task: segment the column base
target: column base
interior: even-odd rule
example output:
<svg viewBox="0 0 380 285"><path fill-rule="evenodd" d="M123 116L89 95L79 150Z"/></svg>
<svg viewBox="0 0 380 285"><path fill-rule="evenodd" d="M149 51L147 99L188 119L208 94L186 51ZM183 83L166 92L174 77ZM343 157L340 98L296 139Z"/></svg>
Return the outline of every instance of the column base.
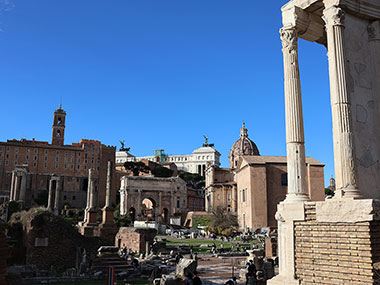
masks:
<svg viewBox="0 0 380 285"><path fill-rule="evenodd" d="M310 199L308 195L304 193L289 193L286 195L286 199L282 202L284 203L295 202L303 202L310 201Z"/></svg>
<svg viewBox="0 0 380 285"><path fill-rule="evenodd" d="M267 284L270 285L299 285L300 283L300 281L295 279L291 276L277 275L271 279L267 280Z"/></svg>

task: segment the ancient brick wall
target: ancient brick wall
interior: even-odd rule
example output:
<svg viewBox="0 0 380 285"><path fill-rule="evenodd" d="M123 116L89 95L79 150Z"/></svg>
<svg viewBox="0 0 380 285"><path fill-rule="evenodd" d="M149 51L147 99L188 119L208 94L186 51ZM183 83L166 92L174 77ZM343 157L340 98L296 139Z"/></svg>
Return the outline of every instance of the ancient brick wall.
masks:
<svg viewBox="0 0 380 285"><path fill-rule="evenodd" d="M295 237L295 253L296 275L302 284L372 284L380 280L373 268L374 263L380 261L380 225L379 221L351 223L321 223L316 221L316 208L314 202L305 203L305 221L297 221L294 223Z"/></svg>

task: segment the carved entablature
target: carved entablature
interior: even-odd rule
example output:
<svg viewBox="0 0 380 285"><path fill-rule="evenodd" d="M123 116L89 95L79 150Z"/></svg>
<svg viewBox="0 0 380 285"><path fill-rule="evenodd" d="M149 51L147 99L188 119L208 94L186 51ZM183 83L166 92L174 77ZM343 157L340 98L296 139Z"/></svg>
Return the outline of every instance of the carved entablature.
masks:
<svg viewBox="0 0 380 285"><path fill-rule="evenodd" d="M322 18L326 24L326 28L328 28L334 26L344 26L344 23L345 13L343 9L339 7L335 6L331 6L323 11L323 15Z"/></svg>
<svg viewBox="0 0 380 285"><path fill-rule="evenodd" d="M369 41L378 40L380 40L380 21L375 21L371 23L370 23L368 27L368 35Z"/></svg>
<svg viewBox="0 0 380 285"><path fill-rule="evenodd" d="M299 37L308 41L322 43L323 45L326 41L326 38L324 28L324 22L320 19L320 15L316 15L308 12L301 8L297 6L285 7L282 9L283 25L285 27L293 27L296 29L298 37Z"/></svg>
<svg viewBox="0 0 380 285"><path fill-rule="evenodd" d="M293 27L285 27L280 29L280 35L282 43L283 49L296 50L297 48L297 40L298 40L297 36L297 32L295 28Z"/></svg>

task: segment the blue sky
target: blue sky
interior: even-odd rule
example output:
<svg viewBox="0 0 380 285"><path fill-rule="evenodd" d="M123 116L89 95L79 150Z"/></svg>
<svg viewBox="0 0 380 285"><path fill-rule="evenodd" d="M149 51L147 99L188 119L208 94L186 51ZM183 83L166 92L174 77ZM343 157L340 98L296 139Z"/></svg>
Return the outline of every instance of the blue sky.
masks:
<svg viewBox="0 0 380 285"><path fill-rule="evenodd" d="M168 154L187 154L203 144L203 135L207 135L209 139L222 154L222 166L228 166L228 151L238 138L242 120L246 122L250 137L257 145L262 155L286 155L284 109L282 53L278 30L281 26L281 6L288 1L216 0L39 0L0 0L0 89L1 109L0 140L28 138L50 141L51 136L52 114L62 99L63 107L67 112L65 142L70 144L84 138L99 140L108 145L119 145L119 140L125 140L134 155L150 155L154 149L165 149ZM299 51L303 98L306 145L306 154L326 164L325 171L326 183L333 173L332 130L326 48L322 46L300 40Z"/></svg>

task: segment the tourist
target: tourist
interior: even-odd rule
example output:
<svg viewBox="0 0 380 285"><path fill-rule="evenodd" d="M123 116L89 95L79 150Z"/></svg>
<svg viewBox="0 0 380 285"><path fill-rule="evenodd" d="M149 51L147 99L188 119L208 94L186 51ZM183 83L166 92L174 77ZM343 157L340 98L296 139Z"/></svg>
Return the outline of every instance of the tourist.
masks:
<svg viewBox="0 0 380 285"><path fill-rule="evenodd" d="M202 282L199 276L198 277L198 272L196 271L194 271L193 275L194 273L193 281L193 285L201 285L202 283Z"/></svg>
<svg viewBox="0 0 380 285"><path fill-rule="evenodd" d="M213 243L212 248L212 254L216 254L216 245L217 244Z"/></svg>

